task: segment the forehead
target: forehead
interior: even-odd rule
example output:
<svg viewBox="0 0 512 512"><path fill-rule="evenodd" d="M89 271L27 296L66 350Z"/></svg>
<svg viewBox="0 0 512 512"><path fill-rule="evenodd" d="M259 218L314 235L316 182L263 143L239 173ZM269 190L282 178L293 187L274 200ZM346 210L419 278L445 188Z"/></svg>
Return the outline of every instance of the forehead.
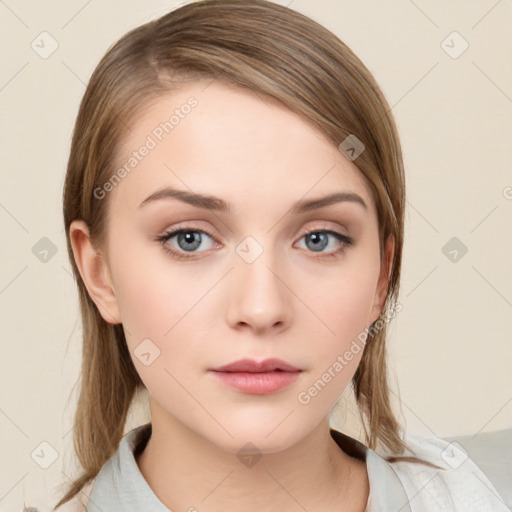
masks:
<svg viewBox="0 0 512 512"><path fill-rule="evenodd" d="M165 186L221 197L231 204L249 206L256 208L276 202L290 204L301 198L315 197L336 191L356 192L363 197L371 211L374 207L366 181L355 164L344 157L337 147L310 123L283 106L256 93L217 81L205 80L184 85L151 101L133 118L116 154L116 168L125 168L124 179L112 192L114 201L122 199L123 203L135 207L151 193Z"/></svg>

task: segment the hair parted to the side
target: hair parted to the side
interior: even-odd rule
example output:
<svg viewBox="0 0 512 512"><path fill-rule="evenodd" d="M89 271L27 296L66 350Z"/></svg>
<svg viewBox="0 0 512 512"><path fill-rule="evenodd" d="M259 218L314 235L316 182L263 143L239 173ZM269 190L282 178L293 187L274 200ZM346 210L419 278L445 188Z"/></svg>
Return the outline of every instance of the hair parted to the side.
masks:
<svg viewBox="0 0 512 512"><path fill-rule="evenodd" d="M83 471L53 510L75 497L97 474L103 465L116 450L122 437L128 411L136 392L144 386L130 358L122 326L109 324L102 317L87 291L74 260L69 234L70 223L79 218L88 224L92 241L101 246L106 234L108 197L98 200L93 191L109 180L116 170L116 156L129 123L150 102L180 86L186 80L209 78L247 89L285 106L312 124L337 146L349 135L355 135L364 145L364 150L354 161L370 188L378 213L381 259L384 255L385 242L391 237L395 242L384 312L398 299L404 228L405 181L399 136L389 106L376 81L362 62L339 38L311 19L289 8L263 0L202 0L187 4L130 31L108 50L93 73L81 102L73 134L63 193L63 210L69 258L78 287L83 331L83 347L80 386L73 435L75 450ZM352 382L365 433L367 446L373 450L380 443L391 455L388 460L395 460L408 448L401 436L400 427L390 404L386 359L386 324L376 331L370 329L361 360Z"/></svg>

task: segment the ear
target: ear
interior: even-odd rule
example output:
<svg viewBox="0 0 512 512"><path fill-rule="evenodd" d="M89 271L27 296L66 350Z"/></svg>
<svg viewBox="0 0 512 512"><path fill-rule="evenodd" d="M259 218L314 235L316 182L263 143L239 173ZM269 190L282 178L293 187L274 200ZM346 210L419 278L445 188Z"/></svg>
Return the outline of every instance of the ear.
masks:
<svg viewBox="0 0 512 512"><path fill-rule="evenodd" d="M107 262L100 250L95 247L90 238L88 225L82 220L74 220L70 226L70 239L75 261L83 281L91 298L95 303L104 320L112 324L122 323L116 295Z"/></svg>
<svg viewBox="0 0 512 512"><path fill-rule="evenodd" d="M389 281L393 260L394 246L394 240L392 236L389 236L385 248L383 260L381 263L380 273L376 289L375 297L375 301L372 307L371 318L370 324L376 321L382 312L385 299L388 291Z"/></svg>

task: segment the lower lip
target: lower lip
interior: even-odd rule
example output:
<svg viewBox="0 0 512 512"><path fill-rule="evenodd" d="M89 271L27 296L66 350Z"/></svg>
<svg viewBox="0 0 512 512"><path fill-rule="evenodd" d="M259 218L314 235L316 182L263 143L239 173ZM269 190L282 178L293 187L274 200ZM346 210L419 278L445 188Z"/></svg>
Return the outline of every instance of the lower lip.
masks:
<svg viewBox="0 0 512 512"><path fill-rule="evenodd" d="M239 390L246 393L263 395L277 391L289 385L297 379L301 371L277 371L256 373L242 372L230 372L212 371L222 382L228 386Z"/></svg>

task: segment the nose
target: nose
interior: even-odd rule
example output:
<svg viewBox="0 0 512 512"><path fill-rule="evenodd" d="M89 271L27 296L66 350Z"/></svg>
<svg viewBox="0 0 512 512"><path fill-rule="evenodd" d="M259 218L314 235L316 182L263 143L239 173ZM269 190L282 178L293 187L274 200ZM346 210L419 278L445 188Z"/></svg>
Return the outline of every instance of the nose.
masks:
<svg viewBox="0 0 512 512"><path fill-rule="evenodd" d="M256 334L276 333L290 327L292 300L293 294L289 287L287 278L288 274L270 253L266 249L255 261L249 262L237 257L235 267L230 274L229 304L227 310L227 320L230 326L236 329L252 330Z"/></svg>

